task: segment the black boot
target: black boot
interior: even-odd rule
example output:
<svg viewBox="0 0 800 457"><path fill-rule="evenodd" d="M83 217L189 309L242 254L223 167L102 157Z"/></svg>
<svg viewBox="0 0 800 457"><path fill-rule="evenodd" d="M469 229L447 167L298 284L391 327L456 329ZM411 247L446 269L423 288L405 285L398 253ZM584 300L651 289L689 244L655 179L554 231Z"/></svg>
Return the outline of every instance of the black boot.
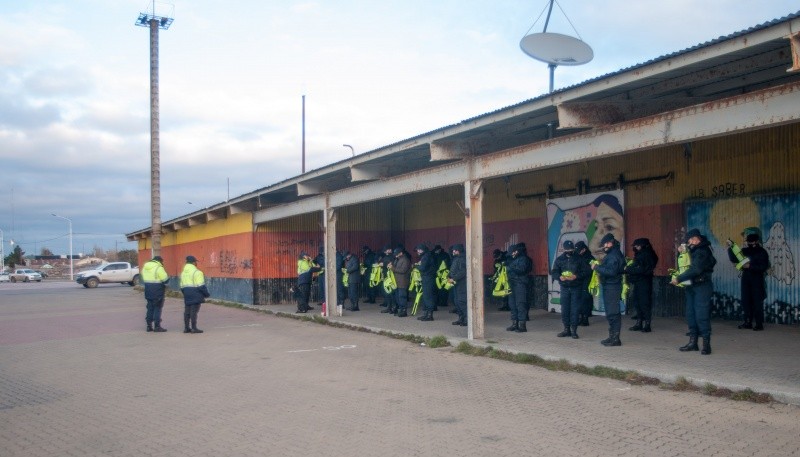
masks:
<svg viewBox="0 0 800 457"><path fill-rule="evenodd" d="M517 325L517 329L514 332L521 333L527 332L526 323L526 321L519 321Z"/></svg>
<svg viewBox="0 0 800 457"><path fill-rule="evenodd" d="M407 317L408 315L406 310L404 309L398 309L396 313L396 316L399 317Z"/></svg>
<svg viewBox="0 0 800 457"><path fill-rule="evenodd" d="M162 327L161 328L160 322L158 323L156 323L154 328L153 331L156 332L165 332L168 330Z"/></svg>
<svg viewBox="0 0 800 457"><path fill-rule="evenodd" d="M191 333L190 325L190 321L189 316L184 316L184 322L185 326L183 334L184 333Z"/></svg>
<svg viewBox="0 0 800 457"><path fill-rule="evenodd" d="M423 315L419 317L418 316L418 320L423 321L433 321L432 311L425 311Z"/></svg>
<svg viewBox="0 0 800 457"><path fill-rule="evenodd" d="M146 332L152 332L153 330L153 328L152 323L149 322L147 323Z"/></svg>
<svg viewBox="0 0 800 457"><path fill-rule="evenodd" d="M622 344L619 338L619 333L612 333L609 338L609 341L606 343L602 343L605 347L621 346Z"/></svg>
<svg viewBox="0 0 800 457"><path fill-rule="evenodd" d="M513 324L505 329L508 331L516 331L518 327L518 322L517 320L513 320L512 323Z"/></svg>
<svg viewBox="0 0 800 457"><path fill-rule="evenodd" d="M756 331L763 331L764 329L763 324L756 324L753 326L753 330Z"/></svg>
<svg viewBox="0 0 800 457"><path fill-rule="evenodd" d="M638 320L637 320L635 325L629 328L630 331L640 331L643 329L642 324L642 320L640 319Z"/></svg>
<svg viewBox="0 0 800 457"><path fill-rule="evenodd" d="M579 337L577 333L577 326L571 326L570 330L571 332L571 337L574 339L578 339Z"/></svg>
<svg viewBox="0 0 800 457"><path fill-rule="evenodd" d="M567 337L571 336L571 333L570 328L566 327L564 327L563 331L557 334L557 337Z"/></svg>
<svg viewBox="0 0 800 457"><path fill-rule="evenodd" d="M703 340L701 354L704 355L708 355L712 352L710 344L710 336L706 337L702 337Z"/></svg>
<svg viewBox="0 0 800 457"><path fill-rule="evenodd" d="M579 323L580 326L587 326L591 325L589 323L588 316L584 315L583 315L580 320Z"/></svg>
<svg viewBox="0 0 800 457"><path fill-rule="evenodd" d="M738 325L737 329L753 329L751 321L747 320L745 320L742 324Z"/></svg>
<svg viewBox="0 0 800 457"><path fill-rule="evenodd" d="M198 328L193 328L191 331L191 333L196 334L203 333L203 330L197 329Z"/></svg>
<svg viewBox="0 0 800 457"><path fill-rule="evenodd" d="M697 336L695 335L690 335L690 339L688 343L678 349L682 352L693 351L698 351L699 349L697 343Z"/></svg>
<svg viewBox="0 0 800 457"><path fill-rule="evenodd" d="M601 344L605 346L606 345L612 341L612 333L610 329L609 331L608 338L601 340Z"/></svg>
<svg viewBox="0 0 800 457"><path fill-rule="evenodd" d="M456 321L452 322L452 325L461 325L462 317L459 315L458 319Z"/></svg>
<svg viewBox="0 0 800 457"><path fill-rule="evenodd" d="M644 333L648 333L652 331L651 328L651 321L649 320L645 320L644 322L643 320L643 325L641 331Z"/></svg>
<svg viewBox="0 0 800 457"><path fill-rule="evenodd" d="M462 326L468 326L467 318L465 314L461 319L459 325Z"/></svg>

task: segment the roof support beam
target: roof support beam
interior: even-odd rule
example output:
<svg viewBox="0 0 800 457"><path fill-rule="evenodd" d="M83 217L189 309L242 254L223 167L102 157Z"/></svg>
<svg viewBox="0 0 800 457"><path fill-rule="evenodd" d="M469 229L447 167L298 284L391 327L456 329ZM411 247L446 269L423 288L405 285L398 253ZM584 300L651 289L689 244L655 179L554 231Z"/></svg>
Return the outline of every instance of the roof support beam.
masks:
<svg viewBox="0 0 800 457"><path fill-rule="evenodd" d="M367 164L351 165L350 170L351 180L354 182L376 180L388 176L388 166L373 165Z"/></svg>
<svg viewBox="0 0 800 457"><path fill-rule="evenodd" d="M334 208L428 190L462 184L471 179L481 180L558 166L580 161L687 142L780 125L800 120L800 82L799 82L697 105L657 115L509 149L416 172L329 193L329 207ZM317 196L294 203L267 208L256 213L254 219L256 223L280 219L322 210L326 207L324 196Z"/></svg>

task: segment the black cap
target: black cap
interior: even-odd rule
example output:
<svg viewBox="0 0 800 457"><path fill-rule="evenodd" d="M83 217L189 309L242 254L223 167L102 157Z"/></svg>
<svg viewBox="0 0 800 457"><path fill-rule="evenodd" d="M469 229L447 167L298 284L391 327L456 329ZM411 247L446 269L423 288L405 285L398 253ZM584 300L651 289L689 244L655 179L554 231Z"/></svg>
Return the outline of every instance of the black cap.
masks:
<svg viewBox="0 0 800 457"><path fill-rule="evenodd" d="M493 255L495 258L500 257L503 253L503 251L499 249L495 249L493 252Z"/></svg>
<svg viewBox="0 0 800 457"><path fill-rule="evenodd" d="M464 253L465 251L464 245L460 243L459 243L452 245L450 248L451 252L455 250L457 250L461 253Z"/></svg>
<svg viewBox="0 0 800 457"><path fill-rule="evenodd" d="M194 256L190 255L186 257L186 262L189 263L196 263L197 261L197 260Z"/></svg>
<svg viewBox="0 0 800 457"><path fill-rule="evenodd" d="M524 242L519 242L521 243L516 244L514 250L518 251L522 251L526 250L526 246Z"/></svg>
<svg viewBox="0 0 800 457"><path fill-rule="evenodd" d="M381 248L381 252L384 252L388 250L392 250L392 248L388 245L384 245L382 249Z"/></svg>
<svg viewBox="0 0 800 457"><path fill-rule="evenodd" d="M636 238L632 244L632 246L639 246L644 247L650 245L650 242L648 238Z"/></svg>
<svg viewBox="0 0 800 457"><path fill-rule="evenodd" d="M601 246L607 244L605 243L617 241L611 233L608 233L601 239L600 244Z"/></svg>
<svg viewBox="0 0 800 457"><path fill-rule="evenodd" d="M578 241L580 242L575 243L575 249L579 251L584 250L582 249L587 249L588 247L584 241Z"/></svg>
<svg viewBox="0 0 800 457"><path fill-rule="evenodd" d="M433 249L434 251L438 250L442 250L443 249L441 245L437 244L438 245L435 245Z"/></svg>
<svg viewBox="0 0 800 457"><path fill-rule="evenodd" d="M304 257L307 256L307 252L303 250L304 251L300 251L299 255L300 257Z"/></svg>
<svg viewBox="0 0 800 457"><path fill-rule="evenodd" d="M163 262L163 258L160 256L154 256L152 260L159 262Z"/></svg>
<svg viewBox="0 0 800 457"><path fill-rule="evenodd" d="M428 249L426 245L421 243L414 248L417 250L427 251Z"/></svg>
<svg viewBox="0 0 800 457"><path fill-rule="evenodd" d="M569 251L574 250L575 247L573 242L571 240L567 240L563 242L562 246L564 250Z"/></svg>
<svg viewBox="0 0 800 457"><path fill-rule="evenodd" d="M686 241L687 241L691 238L695 237L699 237L698 238L702 236L700 232L697 228L692 228L694 229L689 230L686 235Z"/></svg>
<svg viewBox="0 0 800 457"><path fill-rule="evenodd" d="M749 242L758 242L759 240L759 235L754 233L753 233L746 235L746 241Z"/></svg>
<svg viewBox="0 0 800 457"><path fill-rule="evenodd" d="M393 250L393 255L397 256L399 254L403 253L403 251L402 249L398 247Z"/></svg>

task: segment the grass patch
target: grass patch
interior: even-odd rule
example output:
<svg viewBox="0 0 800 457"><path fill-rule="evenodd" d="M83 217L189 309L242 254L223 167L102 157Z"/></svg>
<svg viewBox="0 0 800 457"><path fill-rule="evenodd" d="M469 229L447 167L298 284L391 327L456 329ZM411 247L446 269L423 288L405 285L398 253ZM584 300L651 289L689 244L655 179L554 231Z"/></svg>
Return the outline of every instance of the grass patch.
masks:
<svg viewBox="0 0 800 457"><path fill-rule="evenodd" d="M451 345L444 335L438 335L430 338L427 342L427 346L433 348L446 347Z"/></svg>

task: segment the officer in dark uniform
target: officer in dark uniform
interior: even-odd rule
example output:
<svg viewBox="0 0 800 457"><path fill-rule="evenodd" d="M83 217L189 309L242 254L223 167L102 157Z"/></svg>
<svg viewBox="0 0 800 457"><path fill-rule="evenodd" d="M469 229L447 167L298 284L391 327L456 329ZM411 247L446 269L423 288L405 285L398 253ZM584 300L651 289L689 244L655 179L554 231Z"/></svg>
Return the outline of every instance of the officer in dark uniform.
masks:
<svg viewBox="0 0 800 457"><path fill-rule="evenodd" d="M579 290L586 277L591 276L591 270L589 264L585 264L580 256L575 253L575 247L573 241L567 240L562 244L563 252L554 262L551 274L553 281L559 281L560 287L560 299L563 331L556 335L560 337L566 337L570 336L574 339L578 339L577 329L582 297Z"/></svg>
<svg viewBox="0 0 800 457"><path fill-rule="evenodd" d="M600 244L606 254L600 264L594 263L591 267L599 273L606 315L609 326L609 337L601 342L604 346L621 346L620 336L621 330L621 309L622 279L626 261L619 247L619 243L612 234L608 233L601 239Z"/></svg>
<svg viewBox="0 0 800 457"><path fill-rule="evenodd" d="M446 269L450 269L452 260L450 254L439 245L435 245L432 253L437 274L442 265L443 261ZM436 297L434 310L438 310L438 307L446 307L452 292L444 287L439 288L437 283L436 285L435 292Z"/></svg>
<svg viewBox="0 0 800 457"><path fill-rule="evenodd" d="M144 294L146 301L146 332L166 332L167 330L161 326L161 317L164 304L166 285L169 281L169 277L163 266L163 260L161 256L157 256L143 265L141 276L144 286Z"/></svg>
<svg viewBox="0 0 800 457"><path fill-rule="evenodd" d="M343 270L345 262L345 254L341 251L337 250L335 258L336 272L336 277L337 305L342 307L347 296L347 289L344 285L343 280Z"/></svg>
<svg viewBox="0 0 800 457"><path fill-rule="evenodd" d="M432 254L425 244L420 244L416 247L416 251L420 259L417 267L420 271L422 283L422 300L424 308L424 314L417 319L424 321L433 321L433 312L435 307L436 293L435 277L437 268Z"/></svg>
<svg viewBox="0 0 800 457"><path fill-rule="evenodd" d="M766 295L765 275L771 266L768 253L761 245L760 230L756 228L751 228L744 231L746 247L742 248L742 254L750 260L741 266L741 302L745 321L737 327L740 329L751 329L755 331L763 330L764 311L763 306ZM736 263L740 262L731 249L732 244L729 240L727 250L730 262Z"/></svg>
<svg viewBox="0 0 800 457"><path fill-rule="evenodd" d="M394 291L387 292L382 282L378 287L379 287L383 297L383 303L380 305L385 308L380 313L384 313L397 314L397 308L394 301ZM381 265L383 272L383 278L386 278L390 266L394 260L393 249L387 245L382 248L382 256L377 260Z"/></svg>
<svg viewBox="0 0 800 457"><path fill-rule="evenodd" d="M397 308L397 317L407 317L408 289L410 281L411 260L402 248L398 247L392 251L395 258L393 262L389 267L393 270L395 277L397 287L395 290L394 302Z"/></svg>
<svg viewBox="0 0 800 457"><path fill-rule="evenodd" d="M632 331L651 332L653 281L654 272L659 259L647 238L638 238L633 243L634 256L632 262L625 267L625 273L632 289L631 300L637 315L637 323L628 329Z"/></svg>
<svg viewBox="0 0 800 457"><path fill-rule="evenodd" d="M325 263L324 246L319 246L318 251L318 255L314 258L313 263L319 268L317 278L318 293L320 302L320 307L322 307L322 303L326 301L325 298L326 293L325 280ZM313 307L309 306L308 309L313 309Z"/></svg>
<svg viewBox="0 0 800 457"><path fill-rule="evenodd" d="M365 267L367 272L370 272L373 265L377 262L377 258L376 253L372 251L370 247L365 245L362 249L363 263ZM362 281L366 286L366 292L367 298L366 303L372 304L376 303L376 298L378 290L377 288L382 286L371 286L369 281Z"/></svg>
<svg viewBox="0 0 800 457"><path fill-rule="evenodd" d="M507 257L507 253L499 249L495 249L493 252L494 270L491 278L490 285L490 290L493 290L498 280L499 272L500 268L505 264ZM497 311L509 311L510 309L508 303L508 297L507 295L500 298L501 304Z"/></svg>
<svg viewBox="0 0 800 457"><path fill-rule="evenodd" d="M455 303L455 307L459 317L452 325L467 326L467 273L465 251L463 244L456 244L450 247L452 255L452 261L448 276L448 282L453 284Z"/></svg>
<svg viewBox="0 0 800 457"><path fill-rule="evenodd" d="M686 302L686 319L689 330L689 342L678 349L683 352L699 350L697 342L698 335L703 338L703 347L700 354L707 355L711 353L710 339L711 333L711 301L713 290L712 275L716 260L712 253L708 239L695 228L690 230L686 236L686 242L690 257L691 263L688 269L672 279L671 284L676 285L685 281L692 281L684 287Z"/></svg>
<svg viewBox="0 0 800 457"><path fill-rule="evenodd" d="M527 255L525 243L519 243L508 248L511 255L507 260L506 265L507 272L511 293L509 297L509 303L512 325L505 330L519 332L527 332L526 323L528 319L529 306L527 296L527 291L529 279L528 275L532 270L532 260Z"/></svg>
<svg viewBox="0 0 800 457"><path fill-rule="evenodd" d="M348 295L351 306L347 309L350 311L360 311L359 306L359 301L361 278L360 263L357 255L347 252L345 256L345 268L348 274Z"/></svg>

